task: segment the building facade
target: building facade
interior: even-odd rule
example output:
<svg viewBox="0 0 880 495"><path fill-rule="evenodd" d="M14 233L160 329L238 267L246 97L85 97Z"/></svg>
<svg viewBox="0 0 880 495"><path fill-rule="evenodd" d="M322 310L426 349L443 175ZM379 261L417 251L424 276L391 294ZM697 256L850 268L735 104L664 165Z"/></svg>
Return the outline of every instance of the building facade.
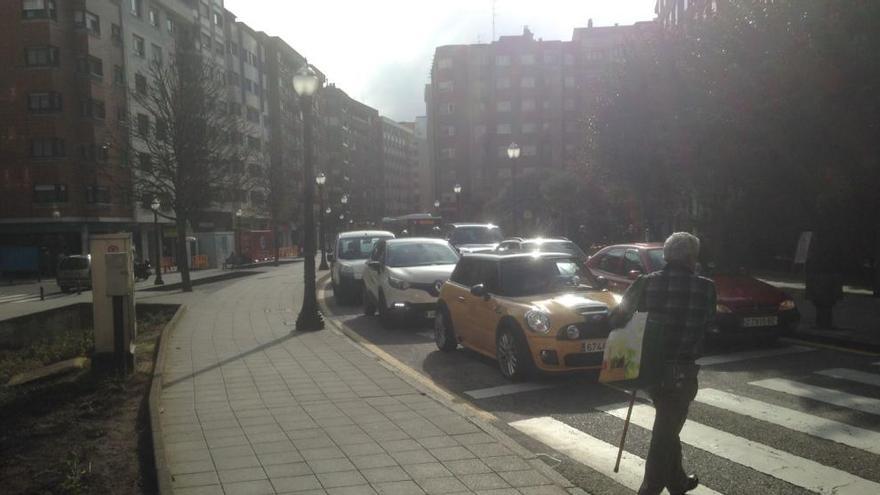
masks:
<svg viewBox="0 0 880 495"><path fill-rule="evenodd" d="M664 29L687 29L693 23L711 16L726 5L726 0L658 0L655 6L656 20Z"/></svg>
<svg viewBox="0 0 880 495"><path fill-rule="evenodd" d="M414 136L417 152L417 177L418 196L416 201L417 209L422 212L434 212L434 175L431 168L430 151L428 144L428 121L427 116L417 116L415 120L413 128Z"/></svg>
<svg viewBox="0 0 880 495"><path fill-rule="evenodd" d="M495 213L486 210L487 203L505 188L517 186L526 178L542 170L565 168L574 164L584 135L583 120L587 103L595 96L591 89L611 61L620 58L627 43L653 30L653 22L630 26L575 28L571 41L548 41L535 38L527 27L519 36L502 36L496 43L442 46L435 50L430 83L426 89L427 129L431 166L434 173L433 200L439 200L443 215L454 215L459 209L471 216L465 220L491 220ZM515 161L508 158L507 149L514 142L520 147L520 157ZM460 198L454 192L455 184L461 186Z"/></svg>
<svg viewBox="0 0 880 495"><path fill-rule="evenodd" d="M383 216L398 216L418 212L419 197L418 176L418 150L415 138L414 123L398 123L386 117L381 117L382 137L382 168L381 188L383 211Z"/></svg>

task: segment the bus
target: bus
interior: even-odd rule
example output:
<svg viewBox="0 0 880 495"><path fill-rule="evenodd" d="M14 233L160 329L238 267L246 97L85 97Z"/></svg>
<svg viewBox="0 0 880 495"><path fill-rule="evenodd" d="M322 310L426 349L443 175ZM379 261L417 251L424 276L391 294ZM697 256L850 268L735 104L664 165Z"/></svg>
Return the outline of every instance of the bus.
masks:
<svg viewBox="0 0 880 495"><path fill-rule="evenodd" d="M381 223L384 230L391 231L398 237L442 237L441 227L442 223L442 217L428 213L417 213L394 217L384 217Z"/></svg>

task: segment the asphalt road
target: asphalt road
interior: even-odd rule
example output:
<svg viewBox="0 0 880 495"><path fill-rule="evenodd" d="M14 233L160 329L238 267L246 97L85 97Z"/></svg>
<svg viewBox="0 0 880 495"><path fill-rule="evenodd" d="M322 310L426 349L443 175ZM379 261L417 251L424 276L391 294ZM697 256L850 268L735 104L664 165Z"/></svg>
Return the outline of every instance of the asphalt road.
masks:
<svg viewBox="0 0 880 495"><path fill-rule="evenodd" d="M781 342L772 346L745 343L717 345L708 350L700 376L700 390L682 434L686 470L698 474L704 486L692 493L758 494L802 494L811 493L880 494L880 356ZM578 486L593 494L631 494L638 488L650 439L653 410L647 398L637 401L619 474L612 472L628 396L626 392L595 383L595 374L544 378L512 387L500 374L494 361L462 349L445 355L435 348L430 322L412 322L393 329L384 329L375 317L364 317L359 306L337 306L328 287L327 302L333 317L427 379L497 417L498 426L549 463Z"/></svg>

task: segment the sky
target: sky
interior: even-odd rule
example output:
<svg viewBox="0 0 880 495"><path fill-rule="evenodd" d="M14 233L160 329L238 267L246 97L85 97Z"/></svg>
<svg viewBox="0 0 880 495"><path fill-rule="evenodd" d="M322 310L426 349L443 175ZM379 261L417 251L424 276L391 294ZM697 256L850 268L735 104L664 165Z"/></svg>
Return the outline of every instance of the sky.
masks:
<svg viewBox="0 0 880 495"><path fill-rule="evenodd" d="M416 116L425 114L424 86L428 81L434 50L438 46L454 44L487 43L492 39L493 2L495 6L495 36L522 34L523 25L528 25L535 37L547 40L570 40L573 28L586 26L591 17L595 26L620 25L653 19L655 0L347 0L225 0L225 7L254 29L282 38L325 74L329 79L352 97L377 109L382 114L399 121L412 121Z"/></svg>

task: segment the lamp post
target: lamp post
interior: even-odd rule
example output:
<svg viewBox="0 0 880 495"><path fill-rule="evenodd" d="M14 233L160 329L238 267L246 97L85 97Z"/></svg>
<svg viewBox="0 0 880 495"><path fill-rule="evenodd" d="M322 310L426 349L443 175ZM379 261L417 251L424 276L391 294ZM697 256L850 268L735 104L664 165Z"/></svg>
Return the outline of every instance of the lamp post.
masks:
<svg viewBox="0 0 880 495"><path fill-rule="evenodd" d="M456 199L456 214L457 220L461 221L461 195L462 187L460 184L456 183L453 189Z"/></svg>
<svg viewBox="0 0 880 495"><path fill-rule="evenodd" d="M348 204L349 198L347 194L343 194L341 198L340 197L340 202L342 205L342 211L344 212L346 209L346 205ZM337 234L343 230L344 226L344 224L340 223L337 233ZM353 220L349 218L349 224L353 224Z"/></svg>
<svg viewBox="0 0 880 495"><path fill-rule="evenodd" d="M319 267L319 270L328 270L329 268L326 257L326 249L325 226L326 221L324 207L324 185L326 182L326 175L322 172L315 177L315 182L318 187L319 205L319 210L321 213L319 220L319 238L321 245L321 259ZM328 206L326 213L330 214L330 209Z"/></svg>
<svg viewBox="0 0 880 495"><path fill-rule="evenodd" d="M240 235L241 231L241 218L243 215L243 210L240 208L234 212L235 218L235 247L236 253L239 259L244 255L241 251L241 239Z"/></svg>
<svg viewBox="0 0 880 495"><path fill-rule="evenodd" d="M312 134L313 122L313 96L318 91L320 84L318 77L308 64L304 63L294 76L293 81L294 90L300 98L304 124L303 129L304 154L303 165L303 175L304 265L303 269L304 277L304 285L302 306L296 321L296 331L310 331L324 329L323 318L318 308L316 294L314 208L314 191L313 138Z"/></svg>
<svg viewBox="0 0 880 495"><path fill-rule="evenodd" d="M511 184L512 210L514 218L514 229L517 235L519 235L519 224L520 220L519 207L519 199L517 196L517 163L521 151L519 145L512 141L507 150L508 157L511 161Z"/></svg>
<svg viewBox="0 0 880 495"><path fill-rule="evenodd" d="M155 246L155 253L154 257L155 261L156 275L154 285L164 285L164 282L162 278L161 255L161 234L158 223L158 212L160 205L158 198L154 198L151 203L150 207L154 214L154 224Z"/></svg>

